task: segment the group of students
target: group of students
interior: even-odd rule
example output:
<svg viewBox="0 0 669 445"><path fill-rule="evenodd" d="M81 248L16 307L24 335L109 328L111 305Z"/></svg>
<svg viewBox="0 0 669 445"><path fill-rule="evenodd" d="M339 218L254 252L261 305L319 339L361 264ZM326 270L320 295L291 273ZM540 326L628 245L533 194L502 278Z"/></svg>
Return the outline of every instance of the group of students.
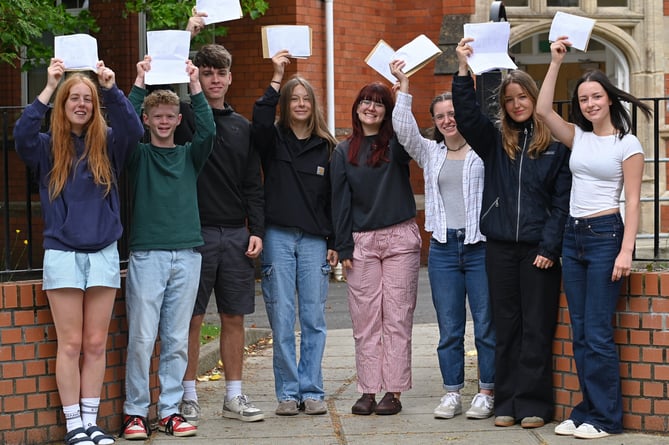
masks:
<svg viewBox="0 0 669 445"><path fill-rule="evenodd" d="M244 421L261 421L265 416L242 392L244 315L254 312L254 259L261 258L263 296L273 335L273 363L278 416L327 413L321 365L326 339L325 307L330 269L340 261L346 274L355 348L358 399L350 410L356 415L393 415L401 411L400 394L411 388L411 334L417 291L421 242L408 168L412 157L425 170L425 229L431 233L428 270L439 329L438 359L445 391L434 417L449 418L462 413L466 298L473 314L480 387L465 415L479 420L494 415L496 426L540 427L553 418L552 349L562 268L572 324L574 352L583 399L554 431L586 439L622 431L622 402L617 359L611 324L622 277L629 274L638 222L643 152L621 100L630 102L648 114L648 106L613 86L600 71L585 74L576 85L570 124L552 110L553 89L569 40L562 37L551 45L552 61L540 92L531 76L511 70L500 84L498 122L481 112L467 65L471 39L462 39L456 49L459 65L451 92L435 97L429 109L435 127L423 138L411 110L411 98L402 60L389 66L398 80L395 92L378 82L364 85L352 103L352 135L339 143L328 130L311 84L299 75L283 81L290 54L283 50L272 57L273 73L268 87L254 105L251 123L224 102L231 79L231 54L219 44L204 45L187 65L191 104L185 108L173 91L159 89L149 93L143 79L152 66L150 56L137 63L137 78L127 99L116 86L114 73L100 61L96 84L80 73L65 78L64 62L52 58L45 88L18 120L14 129L17 153L37 173L45 225L44 283L58 337L56 379L66 421L66 443L84 445L115 443L96 423L105 366L105 343L120 274L116 243L121 235L118 179L124 169L132 187L133 206L126 294L128 329L123 438L146 439L151 432L147 419L150 405L149 370L156 337L160 335L158 429L182 438L196 434L200 412L195 387L201 323L213 290L221 320L220 348L227 382L222 415ZM39 130L55 91L50 132ZM202 30L201 13L188 22L193 35ZM618 209L623 182L625 186L625 225ZM301 331L299 360L294 336L297 313ZM144 121L151 142L141 142Z"/></svg>

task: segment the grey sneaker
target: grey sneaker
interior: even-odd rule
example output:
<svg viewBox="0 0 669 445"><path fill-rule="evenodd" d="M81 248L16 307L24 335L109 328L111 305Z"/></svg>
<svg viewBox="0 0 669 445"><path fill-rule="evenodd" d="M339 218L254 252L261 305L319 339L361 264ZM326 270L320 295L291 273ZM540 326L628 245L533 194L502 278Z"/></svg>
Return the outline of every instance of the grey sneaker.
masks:
<svg viewBox="0 0 669 445"><path fill-rule="evenodd" d="M201 410L199 405L197 401L184 399L181 403L179 407L180 412L187 422L195 426L197 426L200 418Z"/></svg>
<svg viewBox="0 0 669 445"><path fill-rule="evenodd" d="M459 393L453 392L449 392L441 398L440 404L434 411L434 417L437 418L449 419L453 417L462 413L461 397Z"/></svg>
<svg viewBox="0 0 669 445"><path fill-rule="evenodd" d="M246 395L239 395L232 399L224 402L222 414L224 417L236 419L248 422L260 421L264 419L264 415L262 411L249 402Z"/></svg>
<svg viewBox="0 0 669 445"><path fill-rule="evenodd" d="M293 400L284 400L280 401L274 413L279 416L293 416L299 413L298 405L297 401Z"/></svg>
<svg viewBox="0 0 669 445"><path fill-rule="evenodd" d="M466 417L472 419L484 419L488 418L493 415L494 405L494 397L489 395L478 393L472 400L470 409L466 413Z"/></svg>
<svg viewBox="0 0 669 445"><path fill-rule="evenodd" d="M302 402L302 407L307 415L321 415L327 413L327 404L323 400L308 398Z"/></svg>

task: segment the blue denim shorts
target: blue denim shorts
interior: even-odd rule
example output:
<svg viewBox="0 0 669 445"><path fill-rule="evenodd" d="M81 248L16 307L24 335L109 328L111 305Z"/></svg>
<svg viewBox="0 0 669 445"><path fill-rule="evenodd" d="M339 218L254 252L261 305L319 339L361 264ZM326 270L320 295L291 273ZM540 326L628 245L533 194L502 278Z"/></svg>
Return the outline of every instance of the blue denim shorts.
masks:
<svg viewBox="0 0 669 445"><path fill-rule="evenodd" d="M43 265L43 290L70 288L85 290L90 287L99 286L114 288L120 288L120 275L119 256L116 241L101 250L93 253L83 253L71 251L64 251L49 249L45 250Z"/></svg>

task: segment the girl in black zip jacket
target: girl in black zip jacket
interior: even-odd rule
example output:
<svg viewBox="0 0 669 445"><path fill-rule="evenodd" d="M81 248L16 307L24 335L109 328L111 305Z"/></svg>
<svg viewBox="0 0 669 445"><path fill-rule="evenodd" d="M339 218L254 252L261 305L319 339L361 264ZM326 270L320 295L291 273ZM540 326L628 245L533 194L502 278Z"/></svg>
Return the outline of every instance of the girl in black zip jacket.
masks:
<svg viewBox="0 0 669 445"><path fill-rule="evenodd" d="M461 40L456 49L459 68L452 85L453 101L459 131L484 162L485 176L480 230L487 237L488 245L486 262L495 328L497 333L495 377L495 425L502 427L514 425L518 420L525 429L539 427L553 419L554 410L552 384L552 344L556 322L561 278L560 256L563 230L568 212L571 178L568 166L569 152L565 146L551 140L550 131L536 116L535 111L538 89L533 79L522 71L512 71L504 77L499 89L499 123L495 124L481 111L476 99L473 80L467 70L467 60L472 52L470 37Z"/></svg>

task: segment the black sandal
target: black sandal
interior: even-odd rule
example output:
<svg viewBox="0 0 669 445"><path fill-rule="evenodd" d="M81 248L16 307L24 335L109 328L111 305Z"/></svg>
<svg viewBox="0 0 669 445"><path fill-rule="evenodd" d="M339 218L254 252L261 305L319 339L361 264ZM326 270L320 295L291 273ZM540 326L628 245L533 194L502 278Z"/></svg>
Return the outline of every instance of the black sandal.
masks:
<svg viewBox="0 0 669 445"><path fill-rule="evenodd" d="M79 427L67 433L64 440L66 445L75 445L79 444L84 445L89 445L94 443L90 437L86 433L83 427ZM85 435L82 437L75 437L81 434Z"/></svg>
<svg viewBox="0 0 669 445"><path fill-rule="evenodd" d="M112 440L111 444L115 443L114 437L106 433L100 428L96 425L91 425L85 432L96 445L100 444L101 441L106 440Z"/></svg>

